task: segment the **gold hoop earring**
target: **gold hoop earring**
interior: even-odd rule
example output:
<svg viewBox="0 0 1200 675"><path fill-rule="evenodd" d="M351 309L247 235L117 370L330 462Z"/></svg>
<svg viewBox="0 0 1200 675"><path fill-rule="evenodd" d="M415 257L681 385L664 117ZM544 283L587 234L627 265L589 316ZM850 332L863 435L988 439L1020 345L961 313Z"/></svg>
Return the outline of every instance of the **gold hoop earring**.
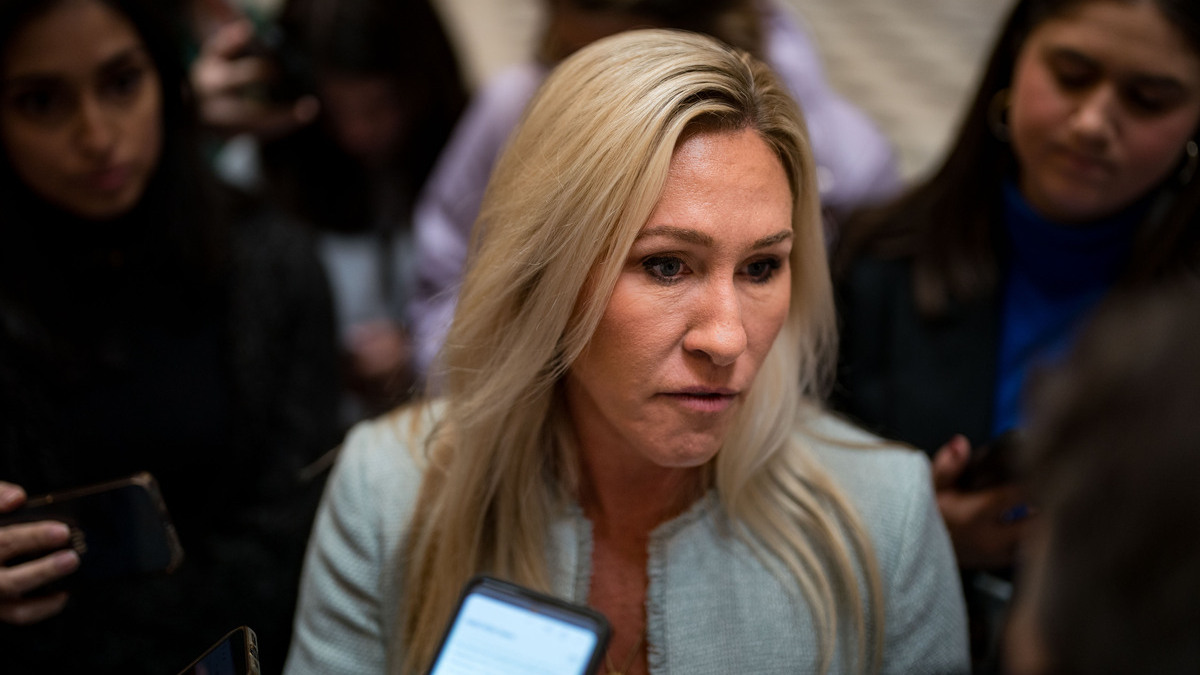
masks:
<svg viewBox="0 0 1200 675"><path fill-rule="evenodd" d="M1185 150L1186 160L1178 175L1180 185L1187 185L1193 178L1200 163L1200 147L1195 140L1189 140L1185 146Z"/></svg>
<svg viewBox="0 0 1200 675"><path fill-rule="evenodd" d="M997 91L990 101L987 112L987 120L989 128L998 141L1005 143L1010 141L1011 136L1007 118L1011 103L1010 90L1007 88Z"/></svg>

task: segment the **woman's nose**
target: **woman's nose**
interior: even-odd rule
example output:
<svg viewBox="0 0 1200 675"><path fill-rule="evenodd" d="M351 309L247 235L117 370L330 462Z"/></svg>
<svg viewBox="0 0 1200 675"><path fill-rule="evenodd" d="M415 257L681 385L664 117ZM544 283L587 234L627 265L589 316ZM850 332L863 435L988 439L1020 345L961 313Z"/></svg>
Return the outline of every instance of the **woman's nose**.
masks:
<svg viewBox="0 0 1200 675"><path fill-rule="evenodd" d="M1102 85L1090 90L1080 98L1071 120L1071 131L1079 140L1089 144L1102 146L1108 143L1116 132L1117 118L1117 98L1112 86Z"/></svg>
<svg viewBox="0 0 1200 675"><path fill-rule="evenodd" d="M79 148L90 158L104 158L114 149L117 138L117 131L113 122L101 104L93 98L85 96L80 101L77 116L77 140Z"/></svg>
<svg viewBox="0 0 1200 675"><path fill-rule="evenodd" d="M684 347L688 352L703 354L717 366L731 365L747 349L747 336L743 319L741 302L733 281L719 283L713 283L696 302L693 321L684 337Z"/></svg>

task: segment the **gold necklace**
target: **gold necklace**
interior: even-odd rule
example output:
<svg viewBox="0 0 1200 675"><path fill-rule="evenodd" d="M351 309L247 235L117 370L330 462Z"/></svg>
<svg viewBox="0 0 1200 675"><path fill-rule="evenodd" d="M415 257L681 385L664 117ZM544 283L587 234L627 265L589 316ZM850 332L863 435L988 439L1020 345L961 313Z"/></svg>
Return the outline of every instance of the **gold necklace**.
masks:
<svg viewBox="0 0 1200 675"><path fill-rule="evenodd" d="M623 675L628 672L634 663L640 651L644 641L645 635L644 631L638 635L638 639L623 669L619 671L613 667L610 655L606 650L605 657L606 664L608 671L608 675Z"/></svg>

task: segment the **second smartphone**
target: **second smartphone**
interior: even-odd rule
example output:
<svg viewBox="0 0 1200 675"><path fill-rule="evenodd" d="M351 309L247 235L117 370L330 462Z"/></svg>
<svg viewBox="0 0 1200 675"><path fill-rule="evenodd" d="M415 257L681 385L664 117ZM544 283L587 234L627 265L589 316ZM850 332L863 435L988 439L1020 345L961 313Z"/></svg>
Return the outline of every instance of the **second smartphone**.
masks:
<svg viewBox="0 0 1200 675"><path fill-rule="evenodd" d="M507 582L487 576L477 576L468 583L430 671L431 675L464 675L478 673L493 675L528 675L532 674L585 675L596 672L606 650L611 628L605 617L591 608L574 604Z"/></svg>

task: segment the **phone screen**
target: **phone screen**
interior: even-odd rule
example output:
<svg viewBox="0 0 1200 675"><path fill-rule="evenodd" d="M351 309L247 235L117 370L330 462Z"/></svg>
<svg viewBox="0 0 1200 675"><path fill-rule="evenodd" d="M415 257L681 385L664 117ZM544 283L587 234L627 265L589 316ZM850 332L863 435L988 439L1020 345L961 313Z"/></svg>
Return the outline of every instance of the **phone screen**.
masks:
<svg viewBox="0 0 1200 675"><path fill-rule="evenodd" d="M601 656L607 643L608 627L603 617L591 610L575 606L523 589L505 588L489 579L485 582L472 582L450 627L431 671L431 675L465 675L479 673L498 675L586 675Z"/></svg>
<svg viewBox="0 0 1200 675"><path fill-rule="evenodd" d="M233 647L229 642L223 642L194 666L194 672L198 675L240 675L240 672L235 664L235 657Z"/></svg>

